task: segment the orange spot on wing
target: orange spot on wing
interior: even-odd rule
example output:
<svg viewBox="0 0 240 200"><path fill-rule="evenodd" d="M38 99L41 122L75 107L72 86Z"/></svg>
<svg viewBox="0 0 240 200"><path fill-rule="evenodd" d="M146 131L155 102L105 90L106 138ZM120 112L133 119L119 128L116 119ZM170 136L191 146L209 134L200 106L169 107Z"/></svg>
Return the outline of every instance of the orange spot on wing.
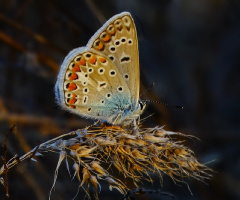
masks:
<svg viewBox="0 0 240 200"><path fill-rule="evenodd" d="M86 63L86 60L83 58L82 57L78 63L80 65L84 65L85 67Z"/></svg>
<svg viewBox="0 0 240 200"><path fill-rule="evenodd" d="M104 42L108 42L110 40L110 36L107 34L103 39Z"/></svg>
<svg viewBox="0 0 240 200"><path fill-rule="evenodd" d="M76 64L72 69L73 72L80 72L81 71L79 65Z"/></svg>
<svg viewBox="0 0 240 200"><path fill-rule="evenodd" d="M73 104L78 100L75 98L76 96L77 95L73 93L71 99L69 101L70 106L73 108L77 107L74 105Z"/></svg>
<svg viewBox="0 0 240 200"><path fill-rule="evenodd" d="M100 57L99 59L101 63L105 63L106 61L107 60L103 57Z"/></svg>
<svg viewBox="0 0 240 200"><path fill-rule="evenodd" d="M76 80L78 77L76 73L72 73L69 79L70 80Z"/></svg>
<svg viewBox="0 0 240 200"><path fill-rule="evenodd" d="M112 34L110 35L114 35L116 31L114 30L108 33Z"/></svg>
<svg viewBox="0 0 240 200"><path fill-rule="evenodd" d="M98 50L102 50L104 46L102 42L101 41L97 47Z"/></svg>
<svg viewBox="0 0 240 200"><path fill-rule="evenodd" d="M75 98L71 98L69 102L69 104L74 104L77 100Z"/></svg>
<svg viewBox="0 0 240 200"><path fill-rule="evenodd" d="M88 60L90 62L88 63L95 64L97 59L95 58L97 57L93 56Z"/></svg>
<svg viewBox="0 0 240 200"><path fill-rule="evenodd" d="M70 91L72 91L76 89L77 88L76 84L72 82L72 83L69 84L68 89Z"/></svg>

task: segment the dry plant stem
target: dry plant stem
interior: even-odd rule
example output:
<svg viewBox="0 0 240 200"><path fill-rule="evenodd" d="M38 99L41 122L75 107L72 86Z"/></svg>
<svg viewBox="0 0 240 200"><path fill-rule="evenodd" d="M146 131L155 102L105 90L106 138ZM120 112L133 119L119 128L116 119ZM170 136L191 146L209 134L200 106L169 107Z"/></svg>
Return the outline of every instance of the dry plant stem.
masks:
<svg viewBox="0 0 240 200"><path fill-rule="evenodd" d="M4 146L4 156L2 157L4 170L5 172L5 185L6 195L6 199L9 200L9 195L8 180L8 173L7 158L7 143L9 135L11 134L16 125L13 125L6 135Z"/></svg>
<svg viewBox="0 0 240 200"><path fill-rule="evenodd" d="M41 150L42 150L42 147L44 147L44 150L46 145L52 143L54 141L67 136L71 136L75 134L74 132L69 132L71 133L64 134L60 136L48 141L41 144L35 147L30 151L23 155L24 156L18 157L16 156L8 161L8 163L6 163L6 168L3 166L1 167L0 172L0 176L4 173L6 169L8 170L13 167L18 163L24 161L24 160L33 158L36 153Z"/></svg>
<svg viewBox="0 0 240 200"><path fill-rule="evenodd" d="M192 137L179 133L166 131L161 127L147 128L143 128L139 125L132 127L122 127L102 124L101 126L93 126L62 135L39 145L18 159L14 158L9 160L5 167L0 168L0 175L7 169L11 168L19 162L27 159L33 159L33 157L41 155L41 152L59 152L59 158L55 172L53 185L50 192L49 199L56 182L60 165L65 159L67 168L69 170L68 158L72 159L74 163L73 167L74 171L74 177L76 176L80 182L79 187L88 193L89 186L93 187L95 199L98 199L98 193L101 188L99 180L103 180L107 182L111 191L113 187L121 193L125 195L128 188L124 183L111 174L109 168L113 167L119 171L125 178L131 178L136 187L144 180L153 183L151 172L152 173L158 174L161 182L163 173L170 176L174 182L184 182L184 177L191 177L201 181L212 177L208 174L211 170L203 164L199 163L191 150L183 145L183 141L174 140L175 135L186 137ZM144 190L139 190L140 193Z"/></svg>

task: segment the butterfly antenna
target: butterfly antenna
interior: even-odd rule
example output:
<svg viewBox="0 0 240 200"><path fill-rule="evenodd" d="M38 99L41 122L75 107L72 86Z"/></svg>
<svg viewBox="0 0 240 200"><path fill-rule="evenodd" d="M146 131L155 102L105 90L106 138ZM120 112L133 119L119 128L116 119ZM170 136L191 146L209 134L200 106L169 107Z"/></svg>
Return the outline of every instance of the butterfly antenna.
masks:
<svg viewBox="0 0 240 200"><path fill-rule="evenodd" d="M149 90L153 88L155 85L154 81L149 88L147 88L142 94L141 93L139 97L140 97L144 94Z"/></svg>
<svg viewBox="0 0 240 200"><path fill-rule="evenodd" d="M155 103L160 103L161 104L169 107L173 107L183 109L185 108L183 106L170 104L158 101L148 100L142 100L142 102L146 102Z"/></svg>

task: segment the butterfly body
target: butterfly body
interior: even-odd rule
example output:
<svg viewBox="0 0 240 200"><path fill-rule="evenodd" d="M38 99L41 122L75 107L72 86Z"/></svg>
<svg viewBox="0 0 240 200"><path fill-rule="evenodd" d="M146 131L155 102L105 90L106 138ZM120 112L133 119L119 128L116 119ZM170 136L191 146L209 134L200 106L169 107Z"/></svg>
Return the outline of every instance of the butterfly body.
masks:
<svg viewBox="0 0 240 200"><path fill-rule="evenodd" d="M123 12L109 19L94 35L89 41L86 47L82 47L74 49L65 57L60 70L55 87L56 98L59 104L64 108L83 117L95 119L108 122L112 124L126 125L131 123L134 120L139 117L143 109L142 104L139 99L139 68L138 47L136 29L131 15L127 12Z"/></svg>

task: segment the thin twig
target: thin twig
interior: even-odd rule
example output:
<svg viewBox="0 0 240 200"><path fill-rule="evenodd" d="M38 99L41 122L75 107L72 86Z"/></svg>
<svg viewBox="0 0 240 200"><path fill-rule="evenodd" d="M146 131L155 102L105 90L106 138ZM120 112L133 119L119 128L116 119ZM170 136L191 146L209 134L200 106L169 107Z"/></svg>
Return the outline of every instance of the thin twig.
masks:
<svg viewBox="0 0 240 200"><path fill-rule="evenodd" d="M48 144L52 143L52 142L64 137L69 136L75 135L75 132L69 132L71 133L64 134L48 141L41 144L33 148L33 149L22 156L20 157L16 157L19 159L15 159L9 163L6 162L6 159L5 161L5 165L7 165L0 168L0 177L1 175L1 174L6 173L5 171L11 168L17 164L18 163L23 161L27 159L31 159L37 152L41 150L41 148L47 145Z"/></svg>
<svg viewBox="0 0 240 200"><path fill-rule="evenodd" d="M7 143L9 135L11 134L16 125L15 123L10 129L6 135L5 140L4 147L3 145L4 151L4 156L2 158L4 167L5 175L5 185L6 195L6 199L9 200L9 195L8 180L8 173L7 158Z"/></svg>
<svg viewBox="0 0 240 200"><path fill-rule="evenodd" d="M35 147L33 152L32 153L32 154L29 158L30 161L35 155L39 149L40 145L39 145Z"/></svg>

